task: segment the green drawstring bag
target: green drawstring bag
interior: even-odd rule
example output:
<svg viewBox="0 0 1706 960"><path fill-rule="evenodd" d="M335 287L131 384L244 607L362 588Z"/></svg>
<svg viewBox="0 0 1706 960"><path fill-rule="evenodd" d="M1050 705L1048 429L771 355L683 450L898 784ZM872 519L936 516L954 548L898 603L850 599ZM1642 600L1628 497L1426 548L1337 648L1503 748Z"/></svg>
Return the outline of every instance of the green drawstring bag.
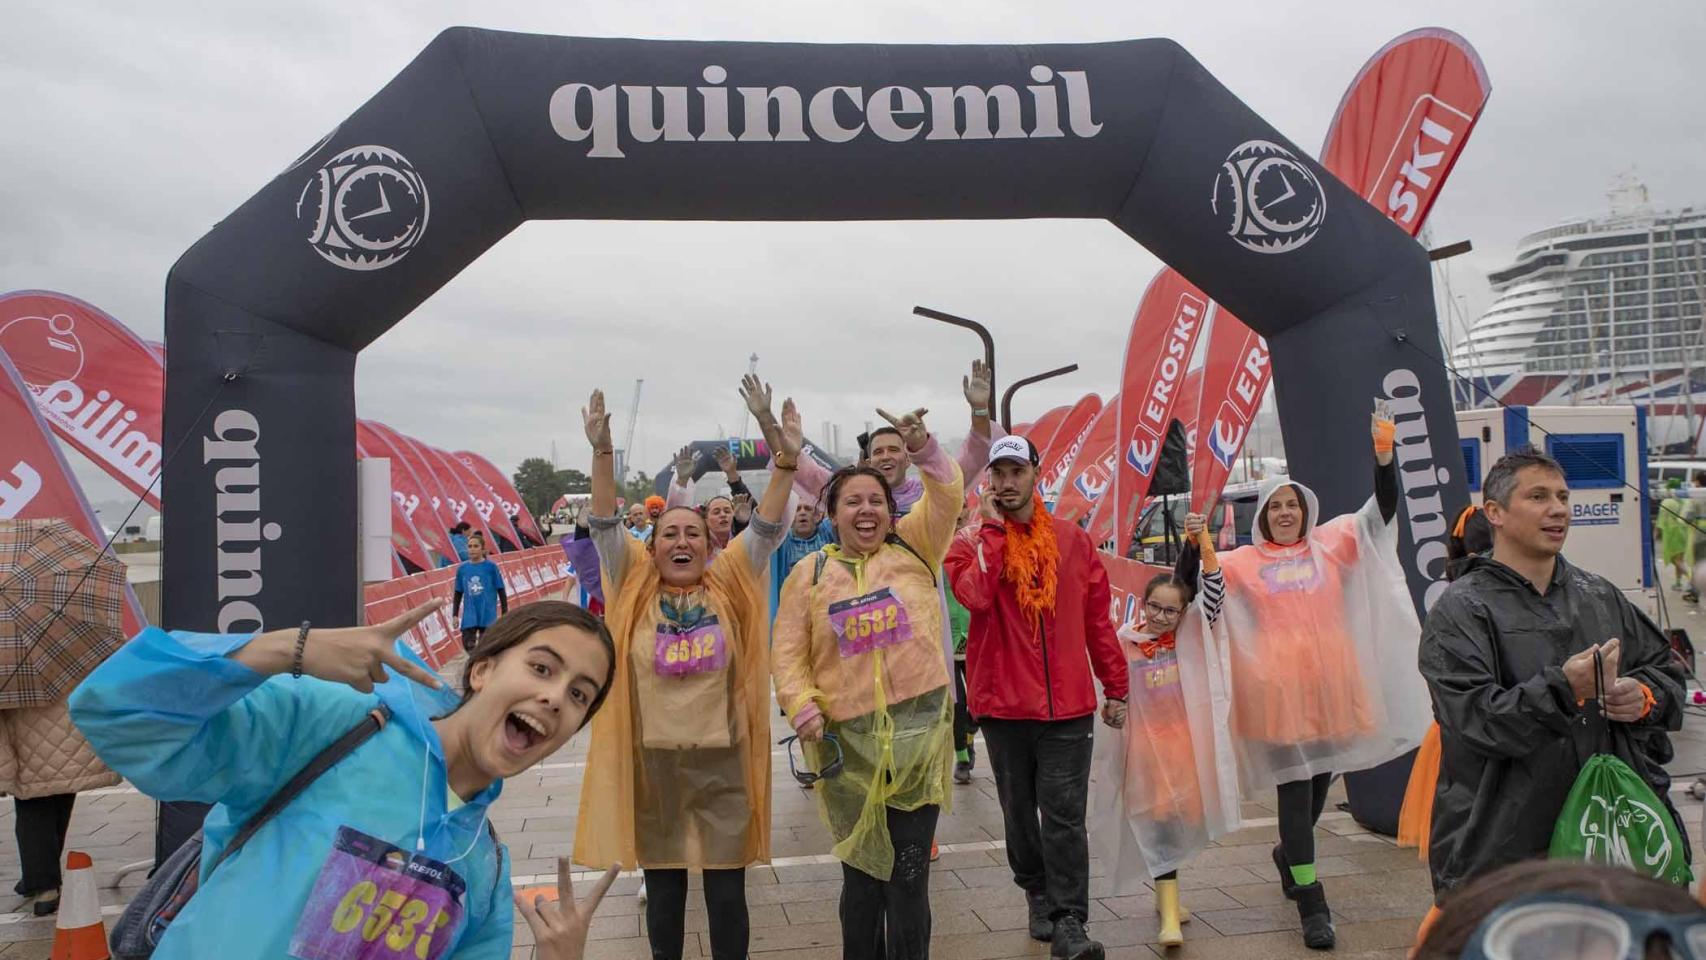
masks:
<svg viewBox="0 0 1706 960"><path fill-rule="evenodd" d="M1624 867L1678 886L1686 886L1692 879L1686 856L1685 842L1668 809L1649 785L1624 760L1603 751L1588 759L1567 797L1554 829L1548 855L1551 859L1579 861Z"/></svg>
<svg viewBox="0 0 1706 960"><path fill-rule="evenodd" d="M1550 858L1619 866L1680 886L1686 886L1692 878L1686 859L1684 841L1668 810L1651 788L1632 768L1614 755L1600 753L1589 759L1572 787L1556 823L1548 854Z"/></svg>

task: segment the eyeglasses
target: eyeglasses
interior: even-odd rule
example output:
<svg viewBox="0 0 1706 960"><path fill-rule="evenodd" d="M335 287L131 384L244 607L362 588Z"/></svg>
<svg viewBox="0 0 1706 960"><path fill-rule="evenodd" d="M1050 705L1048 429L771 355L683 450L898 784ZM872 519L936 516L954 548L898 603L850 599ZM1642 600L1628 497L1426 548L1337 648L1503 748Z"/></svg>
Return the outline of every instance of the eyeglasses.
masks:
<svg viewBox="0 0 1706 960"><path fill-rule="evenodd" d="M792 745L800 739L797 734L788 736L777 742L788 747L789 772L801 786L810 787L819 781L835 777L844 770L844 755L838 739L835 735L827 732L823 736L823 742L834 747L836 756L824 766L821 772L802 770L796 762L796 755Z"/></svg>
<svg viewBox="0 0 1706 960"><path fill-rule="evenodd" d="M1152 617L1161 618L1173 618L1182 614L1182 608L1177 607L1163 606L1154 602L1145 602L1145 611Z"/></svg>
<svg viewBox="0 0 1706 960"><path fill-rule="evenodd" d="M1646 954L1646 944L1656 933L1669 941L1671 955L1682 960L1706 960L1706 910L1687 914L1659 913L1603 903L1572 894L1532 894L1503 905L1483 921L1461 955L1464 960L1558 960L1562 958L1591 958L1595 960L1641 960Z"/></svg>

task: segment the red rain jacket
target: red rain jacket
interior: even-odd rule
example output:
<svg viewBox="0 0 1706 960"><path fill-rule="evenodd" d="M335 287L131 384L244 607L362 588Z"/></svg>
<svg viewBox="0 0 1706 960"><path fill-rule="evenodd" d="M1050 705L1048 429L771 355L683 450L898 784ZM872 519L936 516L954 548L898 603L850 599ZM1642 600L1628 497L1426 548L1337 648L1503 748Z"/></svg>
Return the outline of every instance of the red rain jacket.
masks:
<svg viewBox="0 0 1706 960"><path fill-rule="evenodd" d="M957 536L944 561L951 589L971 615L966 657L968 708L975 718L1065 720L1094 713L1098 706L1091 670L1102 683L1106 697L1124 700L1128 691L1128 668L1110 617L1110 591L1106 571L1088 535L1073 523L1045 514L1053 524L1059 555L1055 609L1035 630L1021 612L1012 585L1001 579L1006 537L1004 525L987 520L974 531Z"/></svg>

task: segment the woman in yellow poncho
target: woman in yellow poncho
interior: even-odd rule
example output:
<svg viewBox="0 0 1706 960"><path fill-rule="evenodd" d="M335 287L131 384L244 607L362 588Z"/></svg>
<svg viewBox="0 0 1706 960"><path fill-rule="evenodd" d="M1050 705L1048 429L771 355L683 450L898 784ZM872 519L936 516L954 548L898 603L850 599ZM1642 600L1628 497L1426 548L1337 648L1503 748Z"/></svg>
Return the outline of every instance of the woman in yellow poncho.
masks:
<svg viewBox="0 0 1706 960"><path fill-rule="evenodd" d="M830 479L825 504L840 542L797 562L783 589L772 638L777 697L803 742L812 769L828 772L839 751L843 769L815 783L821 814L836 841L833 852L844 863L840 909L844 960L908 960L927 956L930 932L928 895L929 855L937 818L948 797L953 703L942 648L945 627L937 583L964 496L960 469L927 434L920 410L900 418L877 411L898 429L923 478L923 497L906 516L895 522L893 494L881 473L868 467L846 467Z"/></svg>
<svg viewBox="0 0 1706 960"><path fill-rule="evenodd" d="M744 868L769 859L770 746L768 742L768 596L763 584L770 557L786 531L782 518L801 445L800 421L791 400L784 403L782 427L770 413L770 389L749 374L741 386L775 455L772 478L750 526L712 560L708 526L698 511L684 506L666 510L656 521L648 544L626 533L616 513L611 437L602 394L596 391L583 414L594 454L590 522L603 573L607 622L616 643L616 667L607 705L593 725L574 846L575 862L599 867L615 862L645 869L647 929L653 957L674 960L682 956L688 869L702 869L712 954L718 960L742 960L748 953L749 921L744 888Z"/></svg>

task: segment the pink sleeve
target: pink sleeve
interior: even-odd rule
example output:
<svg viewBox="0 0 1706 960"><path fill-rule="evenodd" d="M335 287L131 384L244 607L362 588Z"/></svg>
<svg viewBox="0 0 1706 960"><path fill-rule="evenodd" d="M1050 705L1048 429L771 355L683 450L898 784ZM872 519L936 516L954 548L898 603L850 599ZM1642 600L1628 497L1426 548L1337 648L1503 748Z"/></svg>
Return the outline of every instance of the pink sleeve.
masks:
<svg viewBox="0 0 1706 960"><path fill-rule="evenodd" d="M798 459L793 485L793 490L805 501L816 505L830 478L830 471L826 468L814 457L802 452ZM791 512L787 516L791 521Z"/></svg>
<svg viewBox="0 0 1706 960"><path fill-rule="evenodd" d="M928 440L925 447L911 456L912 463L924 474L938 483L946 484L955 481L953 470L955 463L941 448L933 434ZM987 457L987 440L986 445L985 457Z"/></svg>
<svg viewBox="0 0 1706 960"><path fill-rule="evenodd" d="M678 507L694 507L693 499L694 487L691 483L685 486L673 480L668 486L665 502L665 509L672 509Z"/></svg>
<svg viewBox="0 0 1706 960"><path fill-rule="evenodd" d="M966 437L957 460L968 487L972 486L980 473L985 469L990 448L994 441L1008 435L999 423L992 420L990 424L991 434L986 436L973 433Z"/></svg>

